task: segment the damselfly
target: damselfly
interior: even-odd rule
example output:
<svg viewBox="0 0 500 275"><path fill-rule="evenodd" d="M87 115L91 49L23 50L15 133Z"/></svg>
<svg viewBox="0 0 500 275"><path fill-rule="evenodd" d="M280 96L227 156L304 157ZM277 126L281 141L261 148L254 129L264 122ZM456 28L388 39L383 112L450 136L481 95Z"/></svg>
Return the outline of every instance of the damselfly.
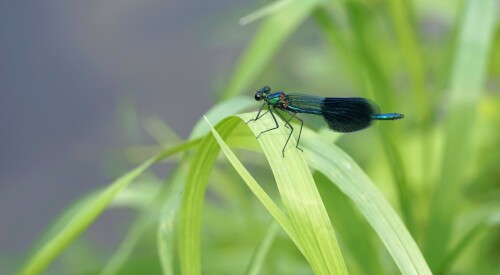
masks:
<svg viewBox="0 0 500 275"><path fill-rule="evenodd" d="M322 97L309 95L298 93L286 93L282 92L271 93L271 88L266 86L256 92L255 97L256 101L264 101L255 118L248 121L248 122L257 120L269 112L274 120L276 126L270 129L261 132L257 137L258 138L264 133L277 129L279 125L276 119L275 114L285 121L285 126L289 127L291 131L283 148L282 153L284 158L284 151L294 130L290 122L294 118L298 120L301 124L296 147L302 151L299 145L300 138L303 126L303 120L295 115L300 114L308 114L313 115L321 120L329 129L333 131L346 133L361 130L370 126L373 120L395 120L403 118L404 114L394 113L380 113L377 105L367 99L358 97L343 98L333 97ZM287 119L277 109L289 114L291 116ZM262 113L263 109L267 106L268 110Z"/></svg>

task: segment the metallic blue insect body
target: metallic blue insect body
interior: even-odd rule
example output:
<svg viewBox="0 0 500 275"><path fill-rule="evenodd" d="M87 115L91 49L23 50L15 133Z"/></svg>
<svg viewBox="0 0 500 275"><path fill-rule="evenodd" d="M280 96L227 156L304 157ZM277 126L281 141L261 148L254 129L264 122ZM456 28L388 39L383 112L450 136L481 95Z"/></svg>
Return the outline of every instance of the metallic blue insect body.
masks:
<svg viewBox="0 0 500 275"><path fill-rule="evenodd" d="M373 120L395 120L403 118L404 114L394 113L380 113L377 105L367 99L358 97L346 98L327 98L297 93L291 93L287 94L282 92L271 93L271 88L266 86L256 92L255 96L255 100L260 101L264 101L255 118L248 121L256 121L264 115L270 112L275 122L276 126L260 133L257 137L266 132L277 129L279 126L274 114L279 116L291 130L282 152L284 158L284 151L294 129L289 122L294 118L300 121L301 125L296 147L302 151L298 146L303 125L303 120L295 115L299 113L314 115L325 123L330 130L343 133L361 130L370 126ZM288 119L275 110L280 110L291 115ZM269 109L261 115L261 113L266 105Z"/></svg>

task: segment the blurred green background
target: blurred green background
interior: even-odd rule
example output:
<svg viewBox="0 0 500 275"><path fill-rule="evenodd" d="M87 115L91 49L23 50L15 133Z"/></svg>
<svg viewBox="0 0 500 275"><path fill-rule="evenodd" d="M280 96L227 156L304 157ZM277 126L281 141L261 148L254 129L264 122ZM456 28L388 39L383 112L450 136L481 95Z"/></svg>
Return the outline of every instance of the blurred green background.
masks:
<svg viewBox="0 0 500 275"><path fill-rule="evenodd" d="M137 274L180 273L179 266L189 261L178 252L182 214L178 215L182 186L191 173L191 161L201 149L198 143L183 143L207 132L201 117L208 109L211 123L233 114L259 109L259 103L252 102L254 91L267 84L275 90L330 96L363 96L378 102L383 112L404 112L404 120L378 124L368 130L341 136L337 142L360 166L395 209L417 243L433 274L498 274L500 203L500 113L499 79L500 73L498 17L500 3L492 0L438 1L285 1L243 3L218 1L211 4L142 2L138 4L111 1L106 4L50 4L62 10L5 4L0 21L19 22L21 18L32 18L14 29L2 24L2 37L11 38L2 51L2 89L11 92L0 100L5 139L2 143L1 204L1 271L10 272L29 262L42 268L45 255L50 272L77 274ZM279 229L222 155L211 170L203 208L201 243L201 262L204 274L252 273L257 265L256 274L312 274L312 268L286 234ZM346 196L318 172L313 175L333 224L347 269L352 274L394 274L401 273L376 233ZM104 215L94 206L89 230L72 242L72 238L86 228L83 216L54 250L39 250L48 241L64 235L61 230L79 210L93 207L92 201L108 184L164 148L178 148L184 155L169 158L132 182L132 177L107 199L113 200ZM238 150L238 157L279 206L279 194L265 158L259 153ZM36 49L19 47L17 41L26 47L34 42L44 42ZM58 110L48 115L37 116L37 110ZM52 116L58 119L47 127L36 119L51 121ZM337 137L333 132L321 132L328 140ZM10 100L26 103L15 109ZM54 141L49 132L60 133ZM102 100L106 89L114 90ZM53 88L60 93L44 94ZM53 223L59 213L65 214Z"/></svg>

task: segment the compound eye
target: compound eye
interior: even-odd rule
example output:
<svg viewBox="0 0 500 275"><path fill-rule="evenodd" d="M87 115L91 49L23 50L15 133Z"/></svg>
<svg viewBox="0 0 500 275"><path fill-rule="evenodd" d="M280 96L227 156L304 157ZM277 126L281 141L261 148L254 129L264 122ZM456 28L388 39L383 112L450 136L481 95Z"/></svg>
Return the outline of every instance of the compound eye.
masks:
<svg viewBox="0 0 500 275"><path fill-rule="evenodd" d="M258 101L262 100L261 93L256 93L255 96L255 100Z"/></svg>

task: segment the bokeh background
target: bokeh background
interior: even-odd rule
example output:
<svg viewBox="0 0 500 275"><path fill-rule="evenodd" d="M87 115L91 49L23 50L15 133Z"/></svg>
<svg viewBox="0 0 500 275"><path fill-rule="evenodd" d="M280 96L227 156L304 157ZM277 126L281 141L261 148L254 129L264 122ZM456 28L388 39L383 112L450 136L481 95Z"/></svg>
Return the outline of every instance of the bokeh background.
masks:
<svg viewBox="0 0 500 275"><path fill-rule="evenodd" d="M471 274L474 270L492 274L500 270L493 264L500 254L496 244L500 243L498 232L500 165L500 136L495 127L499 125L500 38L498 24L500 1L496 1L495 13L480 95L471 99L477 103L473 110L475 123L463 122L472 133L464 135L466 155L454 154L467 161L450 164L441 178L441 152L448 152L445 133L449 123L455 128L449 114L452 85L454 69L460 47L459 37L469 1L412 1L400 15L388 1L342 1L308 17L291 34L250 82L235 84L244 74L240 64L253 63L241 58L246 46L252 44L263 18L246 25L238 24L241 18L272 2L269 1L154 1L63 1L0 1L0 274L11 274L30 254L37 241L58 216L79 198L107 184L159 150L158 143L165 145L187 137L200 117L222 99L240 95L253 99L254 91L264 85L287 91L297 91L326 96L365 96L376 100L385 112L403 112L407 116L396 128L393 141L400 154L395 167L374 129L340 138L339 143L365 170L404 218L406 214L396 182L403 177L409 187L405 192L413 210L415 225L410 226L419 246L429 241L427 226L432 218L446 217L446 206L438 215L432 215L432 195L443 191L442 178L450 181L454 193L467 198L459 207L469 216L477 209L485 217L485 226L451 237L450 248L463 238L468 248L457 266L432 269L444 273L451 270ZM51 271L94 273L117 248L135 217L135 211L119 208L107 212L51 267ZM310 273L309 266L283 235L274 249L291 254L274 256L278 263L266 271ZM129 263L128 270L132 275L135 267L153 266L151 274L160 271L153 242L146 238L137 255L147 255L136 265ZM231 233L207 233L218 248L231 247L233 239L223 237L244 227L235 220ZM251 210L243 212L254 225L268 225L264 213L250 198ZM158 185L170 174L174 161L155 169L148 180ZM217 198L214 205L208 207L209 226L230 221L218 211ZM256 227L238 255L251 255L250 246L257 244L263 227ZM381 252L377 259L388 273L398 273L386 252ZM230 270L247 259L243 257L220 268L215 261L207 269L214 272ZM257 179L270 179L265 169L255 166ZM456 221L450 217L448 221L455 228L468 219ZM223 166L229 178L237 182L233 171ZM464 168L457 176L450 175L454 166ZM215 185L213 194L223 194L222 187ZM205 249L206 256L218 259L210 249ZM392 128L385 128L381 136L391 134ZM458 142L449 148L462 148ZM482 28L481 20L477 20L477 28ZM355 274L363 269L353 268Z"/></svg>
<svg viewBox="0 0 500 275"><path fill-rule="evenodd" d="M163 119L184 138L198 119L214 104L216 87L220 87L245 44L251 39L255 26L240 27L237 19L260 6L258 2L238 1L114 1L81 1L24 1L0 1L0 233L1 273L5 275L14 262L19 261L51 222L72 202L83 194L117 177L123 170L110 168L110 163L124 146L148 143L148 135L138 136L136 129L126 129L134 117L133 108L144 117L153 116ZM93 232L99 235L99 241L114 239L114 230L123 224L113 224L129 217L119 213Z"/></svg>

